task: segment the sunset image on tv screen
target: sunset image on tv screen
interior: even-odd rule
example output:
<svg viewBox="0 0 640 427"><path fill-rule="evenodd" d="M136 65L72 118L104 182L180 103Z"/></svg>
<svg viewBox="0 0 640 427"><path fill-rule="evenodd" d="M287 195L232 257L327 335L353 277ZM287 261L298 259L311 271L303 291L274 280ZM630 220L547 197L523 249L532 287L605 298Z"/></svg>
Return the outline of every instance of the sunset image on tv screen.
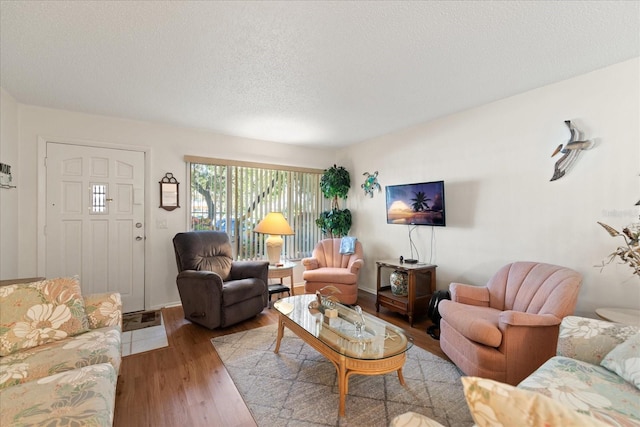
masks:
<svg viewBox="0 0 640 427"><path fill-rule="evenodd" d="M445 226L444 193L444 183L441 181L434 182L387 186L386 189L387 222L391 224L405 224L422 225Z"/></svg>

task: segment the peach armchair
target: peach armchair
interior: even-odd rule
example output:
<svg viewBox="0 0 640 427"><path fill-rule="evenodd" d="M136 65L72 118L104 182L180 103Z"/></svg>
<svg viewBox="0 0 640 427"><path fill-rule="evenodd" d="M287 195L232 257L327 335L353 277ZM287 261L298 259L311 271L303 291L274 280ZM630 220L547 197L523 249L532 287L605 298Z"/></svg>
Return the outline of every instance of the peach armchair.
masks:
<svg viewBox="0 0 640 427"><path fill-rule="evenodd" d="M450 284L451 300L440 301L441 328L440 343L442 351L467 375L483 377L516 385L555 354L561 319L573 313L582 279L579 273L568 268L549 264L530 262L514 262L503 267L482 287L454 283Z"/></svg>
<svg viewBox="0 0 640 427"><path fill-rule="evenodd" d="M356 303L358 290L357 283L360 270L364 263L362 246L359 240L355 242L354 252L350 254L340 254L341 238L321 240L315 247L310 258L305 258L301 261L305 269L302 276L305 283L305 293L314 293L327 285L333 285L342 292L335 295L342 303L351 304Z"/></svg>

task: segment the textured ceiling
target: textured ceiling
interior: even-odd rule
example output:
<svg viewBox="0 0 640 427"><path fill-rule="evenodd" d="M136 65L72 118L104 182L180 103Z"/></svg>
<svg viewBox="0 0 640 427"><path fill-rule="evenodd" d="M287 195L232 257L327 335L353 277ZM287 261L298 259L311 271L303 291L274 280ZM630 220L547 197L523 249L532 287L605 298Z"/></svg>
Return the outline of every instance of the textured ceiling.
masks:
<svg viewBox="0 0 640 427"><path fill-rule="evenodd" d="M319 1L290 2L114 1L1 1L0 6L0 85L22 103L193 127L233 135L296 144L335 147L357 142L640 56L640 1L411 1L341 2Z"/></svg>

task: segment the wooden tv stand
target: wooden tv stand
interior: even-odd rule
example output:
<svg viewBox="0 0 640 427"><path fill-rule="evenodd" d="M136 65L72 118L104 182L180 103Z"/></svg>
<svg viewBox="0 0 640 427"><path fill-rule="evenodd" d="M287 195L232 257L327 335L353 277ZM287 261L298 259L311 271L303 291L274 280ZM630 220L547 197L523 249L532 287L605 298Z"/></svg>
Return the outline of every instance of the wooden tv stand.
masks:
<svg viewBox="0 0 640 427"><path fill-rule="evenodd" d="M376 310L378 313L380 305L388 309L408 316L410 326L413 327L413 322L416 315L426 314L429 302L436 288L436 265L421 263L411 264L401 263L397 260L384 260L376 262L377 266L377 286ZM408 296L399 296L392 293L389 281L389 276L392 271L400 271L408 273Z"/></svg>

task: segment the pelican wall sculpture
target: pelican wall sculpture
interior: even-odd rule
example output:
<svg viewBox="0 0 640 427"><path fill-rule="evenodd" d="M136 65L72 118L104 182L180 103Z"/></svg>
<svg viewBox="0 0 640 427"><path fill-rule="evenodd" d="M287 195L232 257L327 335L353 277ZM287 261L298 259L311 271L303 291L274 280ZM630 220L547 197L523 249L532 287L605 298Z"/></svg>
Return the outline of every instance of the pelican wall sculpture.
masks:
<svg viewBox="0 0 640 427"><path fill-rule="evenodd" d="M589 149L593 147L593 142L588 140L581 140L581 132L573 125L572 125L570 120L565 120L565 123L569 129L570 133L570 140L565 144L561 144L556 148L551 157L552 157L561 152L563 155L555 164L554 173L550 181L553 181L562 178L577 159L581 151Z"/></svg>

